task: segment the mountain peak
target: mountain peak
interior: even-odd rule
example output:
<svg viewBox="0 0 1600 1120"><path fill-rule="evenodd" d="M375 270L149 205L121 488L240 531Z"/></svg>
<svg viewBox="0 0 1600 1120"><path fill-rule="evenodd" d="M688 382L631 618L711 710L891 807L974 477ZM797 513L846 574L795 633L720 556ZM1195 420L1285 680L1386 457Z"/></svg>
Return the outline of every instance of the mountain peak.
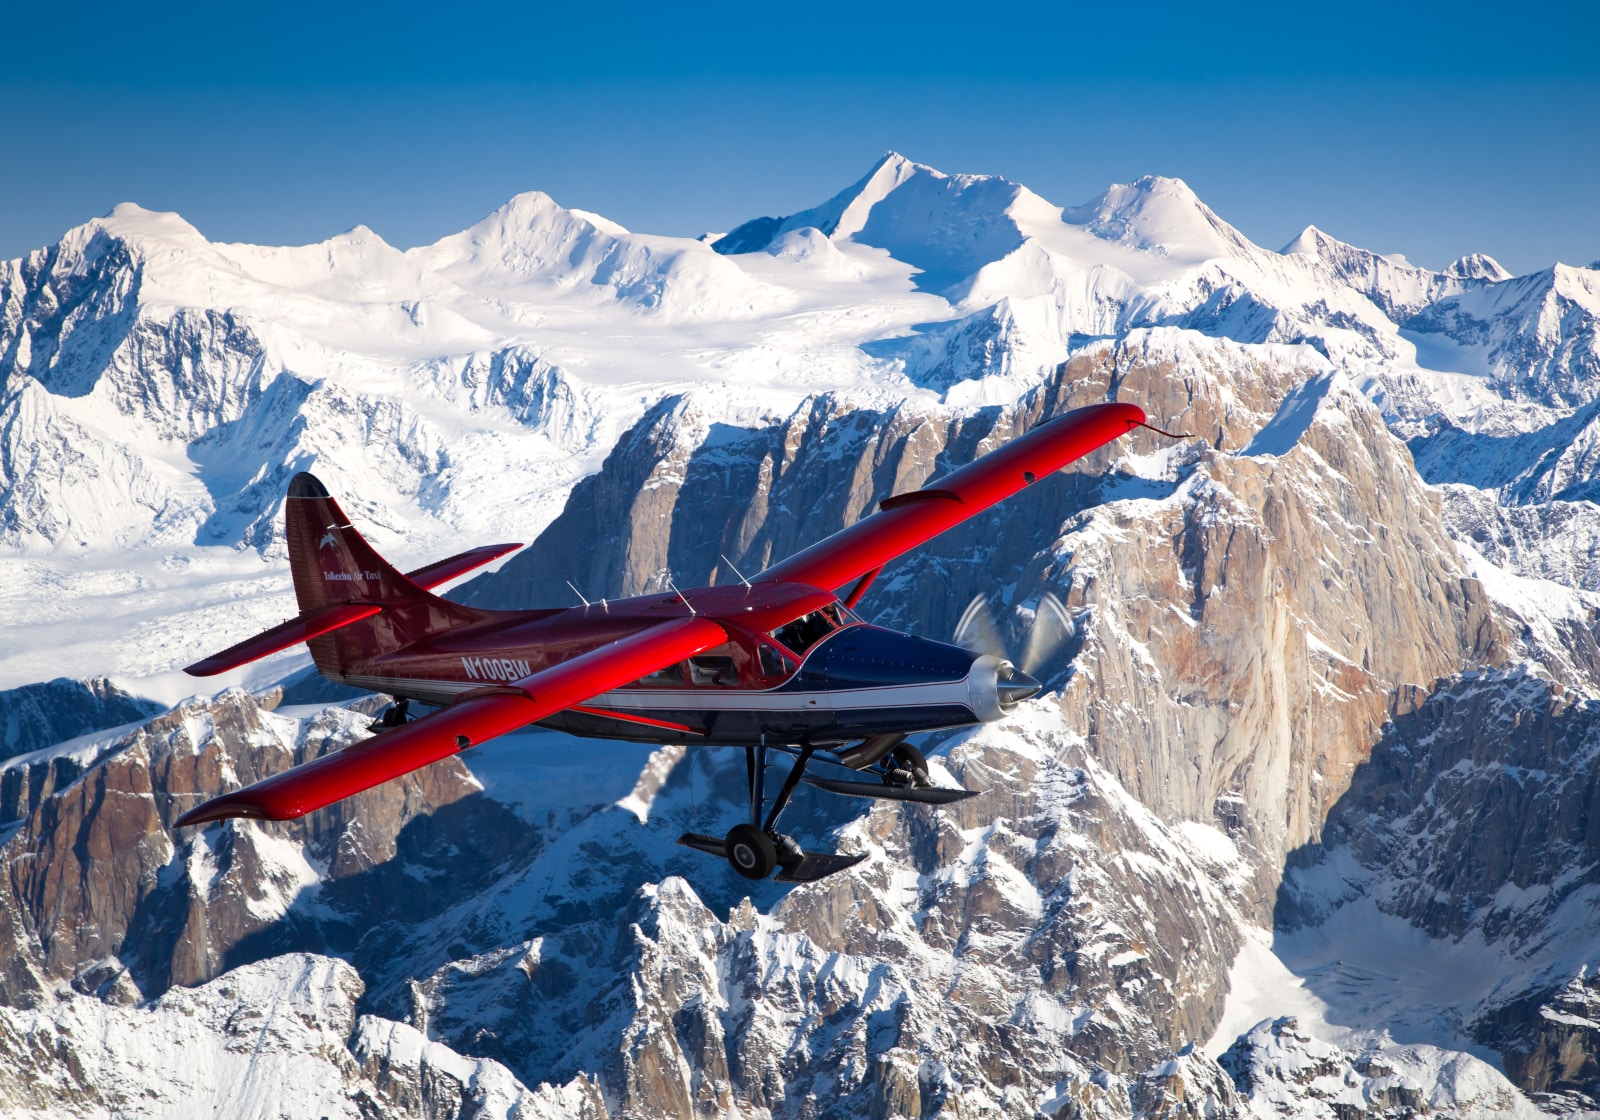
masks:
<svg viewBox="0 0 1600 1120"><path fill-rule="evenodd" d="M927 172L943 178L943 173L928 165L922 165L893 150L888 150L870 169L864 181L870 181L885 173L891 176L900 177L919 171Z"/></svg>
<svg viewBox="0 0 1600 1120"><path fill-rule="evenodd" d="M541 270L557 260L577 242L602 237L627 236L627 229L597 214L561 206L547 193L535 190L519 193L469 228L428 245L409 250L407 254L426 263L426 267L439 269L468 260L497 261L514 271Z"/></svg>
<svg viewBox="0 0 1600 1120"><path fill-rule="evenodd" d="M1308 224L1297 237L1283 247L1280 253L1286 255L1299 253L1322 257L1324 247L1337 246L1343 247L1343 243L1325 233L1313 224Z"/></svg>
<svg viewBox="0 0 1600 1120"><path fill-rule="evenodd" d="M1143 193L1173 197L1200 203L1199 197L1182 178L1148 174L1133 181L1128 187Z"/></svg>
<svg viewBox="0 0 1600 1120"><path fill-rule="evenodd" d="M849 238L863 231L879 206L907 185L920 183L924 189L918 194L943 194L952 189L959 191L972 183L999 179L983 176L952 176L891 150L878 159L863 177L818 206L784 217L765 216L745 222L714 242L712 248L724 255L763 251L778 237L793 230L811 227L836 240Z"/></svg>
<svg viewBox="0 0 1600 1120"><path fill-rule="evenodd" d="M1491 257L1482 253L1474 253L1461 257L1443 270L1444 274L1463 279L1480 279L1495 282L1511 278L1512 274Z"/></svg>
<svg viewBox="0 0 1600 1120"><path fill-rule="evenodd" d="M527 229L568 223L574 220L587 224L609 234L620 235L628 232L624 227L600 215L579 209L563 207L544 191L530 190L515 195L465 232L496 230L501 231Z"/></svg>
<svg viewBox="0 0 1600 1120"><path fill-rule="evenodd" d="M1085 228L1100 239L1125 244L1133 248L1175 258L1197 260L1236 255L1255 248L1242 234L1215 214L1182 179L1148 174L1128 184L1114 184L1086 205L1063 210L1062 221Z"/></svg>
<svg viewBox="0 0 1600 1120"><path fill-rule="evenodd" d="M1314 225L1308 225L1301 233L1281 250L1281 255L1309 254L1332 266L1343 275L1349 274L1352 269L1371 270L1380 262L1394 268L1425 274L1429 271L1412 263L1401 253L1379 253L1347 243L1327 233Z"/></svg>
<svg viewBox="0 0 1600 1120"><path fill-rule="evenodd" d="M505 226L522 226L534 224L561 209L551 196L542 191L534 190L517 193L479 222L478 226L493 223Z"/></svg>
<svg viewBox="0 0 1600 1120"><path fill-rule="evenodd" d="M132 202L118 203L106 216L88 224L103 229L113 236L128 240L144 240L148 239L204 243L206 239L199 230L175 212L152 211Z"/></svg>

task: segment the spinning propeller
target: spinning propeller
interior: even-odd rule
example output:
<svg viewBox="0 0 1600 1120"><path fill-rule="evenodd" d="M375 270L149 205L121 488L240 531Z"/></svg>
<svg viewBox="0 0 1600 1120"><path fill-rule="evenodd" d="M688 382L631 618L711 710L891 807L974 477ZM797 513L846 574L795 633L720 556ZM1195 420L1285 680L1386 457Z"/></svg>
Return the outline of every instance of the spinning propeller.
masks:
<svg viewBox="0 0 1600 1120"><path fill-rule="evenodd" d="M1033 676L1061 647L1073 632L1073 625L1064 605L1052 592L1045 592L1039 600L1021 638L1021 655L1012 658L1002 633L1002 627L989 604L989 597L978 595L969 604L958 621L952 639L954 643L978 653L989 654L1020 669L1023 674Z"/></svg>

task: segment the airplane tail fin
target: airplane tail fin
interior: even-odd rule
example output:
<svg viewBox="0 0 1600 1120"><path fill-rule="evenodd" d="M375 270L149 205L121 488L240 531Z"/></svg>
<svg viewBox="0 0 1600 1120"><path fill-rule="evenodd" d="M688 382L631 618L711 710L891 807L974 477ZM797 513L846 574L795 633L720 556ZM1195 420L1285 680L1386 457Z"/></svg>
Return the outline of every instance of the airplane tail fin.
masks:
<svg viewBox="0 0 1600 1120"><path fill-rule="evenodd" d="M384 607L409 604L432 598L380 556L354 527L320 481L313 475L301 471L290 482L285 506L286 536L295 593L302 614L335 604L374 603Z"/></svg>
<svg viewBox="0 0 1600 1120"><path fill-rule="evenodd" d="M375 550L353 526L318 478L302 471L290 481L285 508L286 536L292 577L300 615L184 669L193 676L212 676L305 641L320 672L337 680L360 670L363 662L398 649L430 633L483 619L484 613L432 595L430 589L521 546L514 544L492 545L462 553L409 573L401 573Z"/></svg>

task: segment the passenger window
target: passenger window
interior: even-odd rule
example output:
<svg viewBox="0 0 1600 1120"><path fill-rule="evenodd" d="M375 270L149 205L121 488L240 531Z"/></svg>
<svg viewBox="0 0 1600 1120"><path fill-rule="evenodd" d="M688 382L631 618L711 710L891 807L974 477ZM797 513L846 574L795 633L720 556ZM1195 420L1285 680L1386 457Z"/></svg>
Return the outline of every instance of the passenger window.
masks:
<svg viewBox="0 0 1600 1120"><path fill-rule="evenodd" d="M634 685L645 687L683 687L684 681L683 666L679 664L674 664L640 678Z"/></svg>
<svg viewBox="0 0 1600 1120"><path fill-rule="evenodd" d="M699 687L736 687L740 684L733 658L726 656L700 656L689 659L688 664L691 685Z"/></svg>

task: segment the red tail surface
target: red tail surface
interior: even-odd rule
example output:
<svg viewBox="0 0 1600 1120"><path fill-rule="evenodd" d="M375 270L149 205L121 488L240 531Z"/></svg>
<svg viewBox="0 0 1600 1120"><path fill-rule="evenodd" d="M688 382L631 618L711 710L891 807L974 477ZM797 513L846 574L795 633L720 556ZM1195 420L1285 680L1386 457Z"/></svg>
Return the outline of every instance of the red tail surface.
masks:
<svg viewBox="0 0 1600 1120"><path fill-rule="evenodd" d="M386 604L419 601L429 595L382 558L350 523L339 506L316 476L301 472L291 480L286 499L286 535L294 586L302 614L330 605L355 602Z"/></svg>
<svg viewBox="0 0 1600 1120"><path fill-rule="evenodd" d="M307 644L321 673L336 679L362 671L370 659L394 651L433 632L481 620L482 613L434 596L380 556L354 527L320 481L310 473L299 473L291 480L286 501L286 537L295 592L302 615L335 606L361 603L378 607L380 612L311 639Z"/></svg>
<svg viewBox="0 0 1600 1120"><path fill-rule="evenodd" d="M319 671L335 680L366 671L368 661L443 629L483 620L486 614L438 598L428 591L522 546L515 544L485 545L403 574L387 562L357 532L317 478L302 471L291 480L286 503L286 537L300 615L185 668L193 676L211 676L306 641Z"/></svg>

